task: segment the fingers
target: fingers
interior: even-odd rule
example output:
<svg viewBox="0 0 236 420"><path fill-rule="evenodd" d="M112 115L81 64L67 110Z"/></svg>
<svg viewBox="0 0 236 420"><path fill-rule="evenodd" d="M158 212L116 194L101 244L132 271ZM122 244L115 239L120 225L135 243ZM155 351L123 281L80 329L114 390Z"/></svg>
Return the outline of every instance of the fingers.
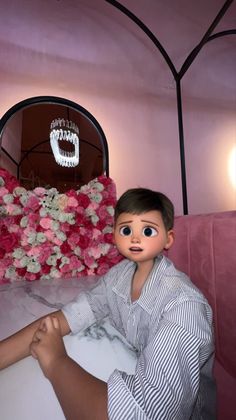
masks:
<svg viewBox="0 0 236 420"><path fill-rule="evenodd" d="M48 316L41 322L43 323L42 327L44 331L47 330L45 331L51 332L55 329L60 330L60 325L58 320L57 317L53 316Z"/></svg>
<svg viewBox="0 0 236 420"><path fill-rule="evenodd" d="M51 317L53 324L54 328L58 330L60 330L60 324L58 319L56 318L58 317L53 316Z"/></svg>
<svg viewBox="0 0 236 420"><path fill-rule="evenodd" d="M40 341L40 339L41 341L44 335L47 331L47 326L44 318L40 323L38 328L35 332L32 339L32 343L36 343Z"/></svg>
<svg viewBox="0 0 236 420"><path fill-rule="evenodd" d="M32 342L36 342L40 341L44 337L45 333L49 332L49 333L54 331L54 329L61 331L60 330L60 326L59 322L57 318L53 316L52 317L48 316L42 320L32 339Z"/></svg>
<svg viewBox="0 0 236 420"><path fill-rule="evenodd" d="M47 334L53 328L51 319L49 318L51 317L45 317L40 323L38 328L35 332L30 346L30 351L32 356L36 359L38 359L38 346L43 339L44 339L46 333Z"/></svg>
<svg viewBox="0 0 236 420"><path fill-rule="evenodd" d="M60 331L60 325L58 319L54 316L48 316L42 320L40 324L38 329L35 332L32 338L32 342L30 348L31 353L33 357L37 359L37 353L36 355L38 344L39 346L40 341L43 341L44 337L48 334L53 333L56 329L59 333Z"/></svg>
<svg viewBox="0 0 236 420"><path fill-rule="evenodd" d="M32 342L37 342L41 340L42 339L45 332L46 331L44 331L40 329L36 330L36 331L32 339Z"/></svg>
<svg viewBox="0 0 236 420"><path fill-rule="evenodd" d="M46 331L47 330L45 322L45 319L46 318L42 319L39 326L39 330L44 331Z"/></svg>

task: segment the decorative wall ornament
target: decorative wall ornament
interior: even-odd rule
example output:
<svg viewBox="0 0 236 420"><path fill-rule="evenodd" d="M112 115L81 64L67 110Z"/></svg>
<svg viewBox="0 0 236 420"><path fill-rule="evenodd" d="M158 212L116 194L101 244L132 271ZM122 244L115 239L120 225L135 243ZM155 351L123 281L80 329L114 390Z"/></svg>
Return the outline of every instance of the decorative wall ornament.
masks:
<svg viewBox="0 0 236 420"><path fill-rule="evenodd" d="M52 121L50 128L50 143L53 153L55 159L58 164L62 166L69 167L76 167L79 163L79 129L77 125L71 121L67 119L61 118L57 118ZM63 150L59 145L59 141L65 141L74 144L74 150L72 151Z"/></svg>

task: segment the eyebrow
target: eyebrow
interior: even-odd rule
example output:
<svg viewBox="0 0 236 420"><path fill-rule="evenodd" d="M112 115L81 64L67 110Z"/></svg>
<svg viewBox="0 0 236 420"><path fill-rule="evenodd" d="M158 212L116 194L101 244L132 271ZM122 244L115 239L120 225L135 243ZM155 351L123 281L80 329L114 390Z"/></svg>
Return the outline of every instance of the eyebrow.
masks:
<svg viewBox="0 0 236 420"><path fill-rule="evenodd" d="M141 219L141 223L142 222L155 225L155 226L160 227L159 224L152 221L148 220ZM126 224L131 223L134 221L132 220L129 220L125 221L118 223L118 226Z"/></svg>
<svg viewBox="0 0 236 420"><path fill-rule="evenodd" d="M125 224L132 223L133 221L134 220L130 220L126 221L118 223L118 226Z"/></svg>
<svg viewBox="0 0 236 420"><path fill-rule="evenodd" d="M152 221L148 220L141 219L141 223L142 222L155 225L159 227L159 224Z"/></svg>

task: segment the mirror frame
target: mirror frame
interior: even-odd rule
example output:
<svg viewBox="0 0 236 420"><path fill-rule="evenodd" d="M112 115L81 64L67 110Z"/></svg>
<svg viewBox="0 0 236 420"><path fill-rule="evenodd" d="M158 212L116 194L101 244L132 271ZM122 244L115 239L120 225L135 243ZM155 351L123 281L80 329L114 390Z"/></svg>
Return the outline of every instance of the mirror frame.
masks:
<svg viewBox="0 0 236 420"><path fill-rule="evenodd" d="M57 104L66 106L71 108L79 112L87 118L91 122L98 132L100 137L103 154L103 173L109 178L109 159L108 144L104 133L102 128L98 122L92 114L86 109L80 105L70 100L61 97L51 96L37 96L35 97L28 98L19 102L14 105L1 117L0 122L0 139L1 139L4 129L7 123L16 112L24 109L32 105L43 104L43 103L50 104ZM12 161L11 156L10 156L4 148L3 152L7 154ZM0 153L1 151L1 146L0 147ZM13 162L18 165L15 161ZM0 144L1 145L1 140Z"/></svg>

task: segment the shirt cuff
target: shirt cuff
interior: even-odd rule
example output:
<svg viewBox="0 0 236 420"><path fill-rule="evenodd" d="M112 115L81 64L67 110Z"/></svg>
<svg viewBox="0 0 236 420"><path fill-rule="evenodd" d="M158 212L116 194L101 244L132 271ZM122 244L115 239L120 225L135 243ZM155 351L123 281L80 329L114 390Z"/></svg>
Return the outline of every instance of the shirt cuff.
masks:
<svg viewBox="0 0 236 420"><path fill-rule="evenodd" d="M90 306L87 299L86 294L82 293L84 294L79 295L77 299L65 305L62 309L62 311L68 323L72 333L75 334L87 328L96 322L96 319Z"/></svg>

